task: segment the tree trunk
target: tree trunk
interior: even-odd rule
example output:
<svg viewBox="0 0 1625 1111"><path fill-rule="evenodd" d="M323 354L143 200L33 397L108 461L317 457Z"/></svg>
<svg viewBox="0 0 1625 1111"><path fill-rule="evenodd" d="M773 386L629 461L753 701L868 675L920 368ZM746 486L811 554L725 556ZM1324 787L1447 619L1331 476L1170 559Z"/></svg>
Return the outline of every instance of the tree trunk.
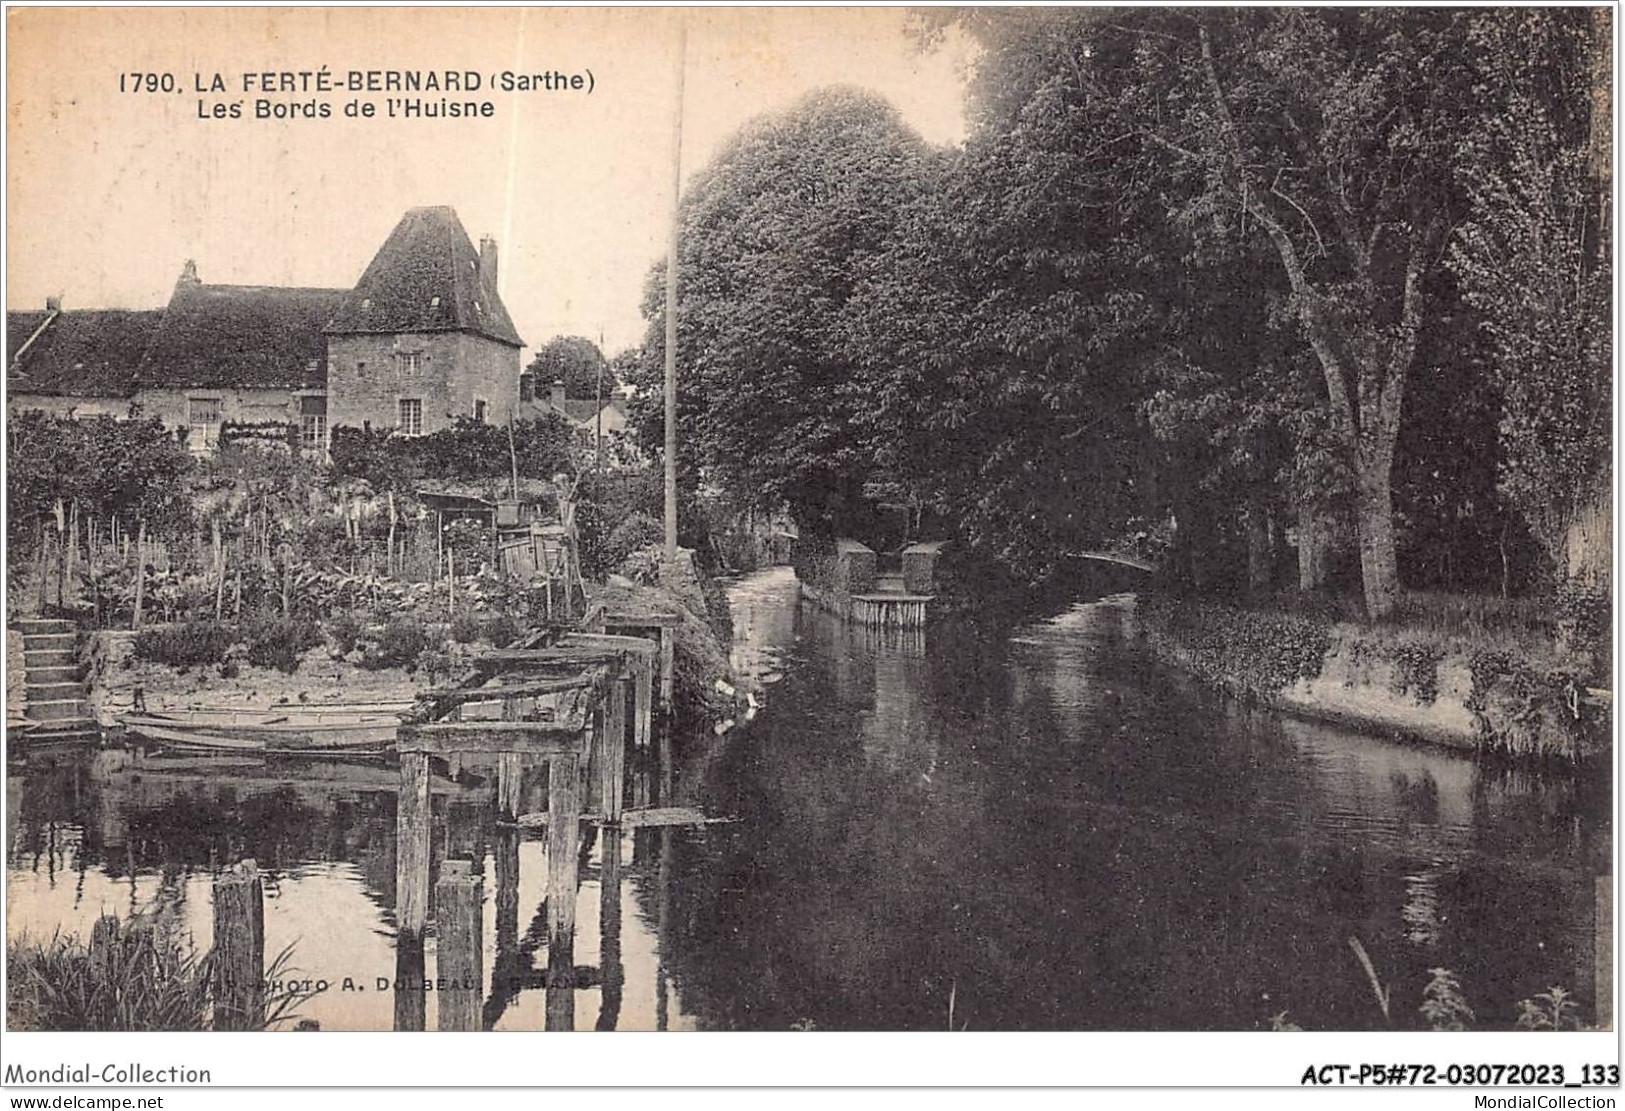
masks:
<svg viewBox="0 0 1625 1111"><path fill-rule="evenodd" d="M1246 527L1248 558L1248 585L1252 591L1266 591L1271 585L1273 559L1267 509L1262 498L1254 497L1248 501L1246 509Z"/></svg>
<svg viewBox="0 0 1625 1111"><path fill-rule="evenodd" d="M1357 526L1365 604L1368 617L1375 620L1388 616L1397 604L1399 589L1393 519L1390 465L1381 459L1372 461L1361 460L1357 477Z"/></svg>

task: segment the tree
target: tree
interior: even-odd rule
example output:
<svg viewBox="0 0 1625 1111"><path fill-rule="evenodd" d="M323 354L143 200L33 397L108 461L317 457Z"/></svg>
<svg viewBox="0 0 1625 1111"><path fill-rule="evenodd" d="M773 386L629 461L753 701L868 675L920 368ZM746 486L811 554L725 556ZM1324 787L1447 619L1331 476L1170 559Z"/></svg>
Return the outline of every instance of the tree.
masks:
<svg viewBox="0 0 1625 1111"><path fill-rule="evenodd" d="M532 375L539 396L545 396L554 383L561 381L565 384L566 397L574 399L596 399L600 372L604 371L603 382L606 398L612 391L615 383L608 371L608 365L597 344L584 337L556 335L540 348L526 370Z"/></svg>
<svg viewBox="0 0 1625 1111"><path fill-rule="evenodd" d="M698 479L693 463L740 505L789 506L808 528L841 529L864 510L863 487L872 470L854 420L872 393L840 343L843 315L859 273L882 248L899 214L929 179L936 156L884 100L856 90L836 88L813 93L790 108L747 124L695 179L682 200L679 299L679 416L684 484L691 491ZM647 290L644 312L651 322L644 348L648 385L664 357L663 265L656 265ZM657 456L654 419L640 419L645 444ZM657 404L656 389L648 390L648 405Z"/></svg>
<svg viewBox="0 0 1625 1111"><path fill-rule="evenodd" d="M1478 25L1480 86L1501 109L1485 117L1468 139L1470 216L1454 246L1449 260L1489 339L1495 381L1501 391L1499 491L1531 527L1557 576L1607 585L1609 554L1607 545L1571 545L1571 530L1598 502L1607 515L1612 352L1610 339L1611 261L1607 135L1610 122L1607 16L1583 8L1500 11Z"/></svg>

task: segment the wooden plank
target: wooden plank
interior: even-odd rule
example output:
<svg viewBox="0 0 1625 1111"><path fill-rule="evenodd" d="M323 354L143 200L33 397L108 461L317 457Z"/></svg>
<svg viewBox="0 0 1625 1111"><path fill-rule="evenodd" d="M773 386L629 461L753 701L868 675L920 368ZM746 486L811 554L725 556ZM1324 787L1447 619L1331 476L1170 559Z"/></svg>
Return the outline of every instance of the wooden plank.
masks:
<svg viewBox="0 0 1625 1111"><path fill-rule="evenodd" d="M394 1030L422 1032L426 1024L426 995L424 984L426 977L425 949L421 937L408 933L397 936L393 1008Z"/></svg>
<svg viewBox="0 0 1625 1111"><path fill-rule="evenodd" d="M214 1030L252 1030L261 1028L264 1021L264 917L262 881L254 860L248 858L217 876L213 884L213 917L214 935L211 968L214 979L215 999L212 1025Z"/></svg>
<svg viewBox="0 0 1625 1111"><path fill-rule="evenodd" d="M675 636L672 630L663 630L660 640L660 705L668 715L674 707L675 677Z"/></svg>
<svg viewBox="0 0 1625 1111"><path fill-rule="evenodd" d="M658 646L654 639L634 636L571 633L560 642L560 648L598 648L635 654L642 657L651 658L657 654Z"/></svg>
<svg viewBox="0 0 1625 1111"><path fill-rule="evenodd" d="M444 696L437 697L433 692L420 697L414 707L400 715L403 722L425 722L442 716L451 707L442 705ZM476 657L464 671L452 681L451 688L456 689L475 686L488 681L500 662L496 661L486 663L487 657ZM557 630L550 627L543 627L534 630L517 641L517 648L524 650L532 650L550 642L557 635ZM437 534L437 550L439 541Z"/></svg>
<svg viewBox="0 0 1625 1111"><path fill-rule="evenodd" d="M588 688L600 681L600 670L593 670L566 677L546 677L510 684L462 688L440 688L426 695L443 703L447 710L469 702L498 701L509 698L538 696Z"/></svg>
<svg viewBox="0 0 1625 1111"><path fill-rule="evenodd" d="M429 789L429 760L426 754L402 753L400 760L400 785L397 795L396 855L397 859L396 894L397 925L400 932L421 939L426 926L430 860L431 808Z"/></svg>
<svg viewBox="0 0 1625 1111"><path fill-rule="evenodd" d="M606 631L618 628L644 629L653 628L672 628L680 626L683 622L683 617L680 613L667 611L606 611L602 616Z"/></svg>
<svg viewBox="0 0 1625 1111"><path fill-rule="evenodd" d="M477 664L493 669L513 665L580 664L609 663L618 661L623 653L617 650L585 646L576 648L499 649L475 658Z"/></svg>
<svg viewBox="0 0 1625 1111"><path fill-rule="evenodd" d="M498 755L498 778L497 805L499 820L512 822L520 813L522 802L522 785L524 762L522 753L504 752Z"/></svg>
<svg viewBox="0 0 1625 1111"><path fill-rule="evenodd" d="M645 749L649 746L652 727L654 665L646 663L634 671L634 704L633 708L634 722L634 745L640 749Z"/></svg>
<svg viewBox="0 0 1625 1111"><path fill-rule="evenodd" d="M436 887L437 967L438 1029L444 1031L480 1030L484 990L483 961L482 878L473 874L469 862L445 861Z"/></svg>
<svg viewBox="0 0 1625 1111"><path fill-rule="evenodd" d="M622 910L621 903L621 836L617 830L606 830L602 838L600 880L600 937L601 1003L596 1029L602 1031L614 1030L618 1024L622 1001L624 981L621 953Z"/></svg>
<svg viewBox="0 0 1625 1111"><path fill-rule="evenodd" d="M622 810L620 817L621 828L692 826L735 823L741 819L734 817L707 816L699 808L687 807L636 807ZM518 827L537 829L549 827L549 815L545 812L521 814L515 822ZM586 821L600 820L600 816L589 814L583 816Z"/></svg>

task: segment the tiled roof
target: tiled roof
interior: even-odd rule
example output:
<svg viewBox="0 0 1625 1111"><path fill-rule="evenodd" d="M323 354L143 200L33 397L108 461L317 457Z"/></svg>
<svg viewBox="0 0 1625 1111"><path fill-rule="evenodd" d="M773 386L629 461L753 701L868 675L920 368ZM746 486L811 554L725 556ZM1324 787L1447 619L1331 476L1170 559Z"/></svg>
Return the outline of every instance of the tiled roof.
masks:
<svg viewBox="0 0 1625 1111"><path fill-rule="evenodd" d="M410 209L400 220L352 290L344 298L327 327L329 334L467 331L516 347L523 345L491 279L481 272L478 254L452 207L439 206Z"/></svg>
<svg viewBox="0 0 1625 1111"><path fill-rule="evenodd" d="M128 397L134 394L140 361L162 318L162 310L76 310L56 313L36 312L7 312L8 387L12 392L71 397ZM38 329L50 319L43 331Z"/></svg>
<svg viewBox="0 0 1625 1111"><path fill-rule="evenodd" d="M155 388L309 388L325 386L327 349L323 328L345 294L342 290L201 284L183 280L178 284L139 370L139 384Z"/></svg>

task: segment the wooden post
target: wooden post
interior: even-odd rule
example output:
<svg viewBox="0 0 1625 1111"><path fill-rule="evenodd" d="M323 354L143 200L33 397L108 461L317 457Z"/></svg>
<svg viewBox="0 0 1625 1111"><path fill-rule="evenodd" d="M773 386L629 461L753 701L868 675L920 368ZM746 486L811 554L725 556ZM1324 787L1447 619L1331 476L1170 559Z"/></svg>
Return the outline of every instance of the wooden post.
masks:
<svg viewBox="0 0 1625 1111"><path fill-rule="evenodd" d="M550 1031L574 1029L574 960L575 904L579 873L578 846L580 820L579 759L574 754L549 758L548 853L549 864L547 893L548 919L548 979L545 1028Z"/></svg>
<svg viewBox="0 0 1625 1111"><path fill-rule="evenodd" d="M640 658L635 672L634 703L634 745L640 749L646 749L650 742L652 723L653 679L654 661Z"/></svg>
<svg viewBox="0 0 1625 1111"><path fill-rule="evenodd" d="M426 994L424 987L426 968L424 945L421 937L408 933L397 935L394 993L394 1029L398 1031L424 1031L426 1017Z"/></svg>
<svg viewBox="0 0 1625 1111"><path fill-rule="evenodd" d="M520 833L516 826L496 831L496 843L494 847L496 886L496 943L499 965L503 953L512 952L518 945L519 859Z"/></svg>
<svg viewBox="0 0 1625 1111"><path fill-rule="evenodd" d="M513 822L520 813L523 768L523 757L520 753L505 752L498 755L498 787L497 798L499 821Z"/></svg>
<svg viewBox="0 0 1625 1111"><path fill-rule="evenodd" d="M600 750L600 806L604 821L612 825L619 825L622 807L626 739L625 716L629 682L622 677L610 681L608 685Z"/></svg>
<svg viewBox="0 0 1625 1111"><path fill-rule="evenodd" d="M675 627L662 627L659 634L660 686L660 701L663 712L671 714L674 704L675 668Z"/></svg>
<svg viewBox="0 0 1625 1111"><path fill-rule="evenodd" d="M429 888L430 842L432 816L429 786L429 757L419 752L400 755L400 783L397 797L396 892L397 926L401 934L410 934L421 940L426 923Z"/></svg>
<svg viewBox="0 0 1625 1111"><path fill-rule="evenodd" d="M93 926L89 948L89 955L93 981L98 984L104 983L111 974L115 950L120 943L120 923L115 915L102 915Z"/></svg>
<svg viewBox="0 0 1625 1111"><path fill-rule="evenodd" d="M281 594L282 608L284 617L291 616L292 572L292 550L290 545L282 544L280 552L283 562L282 590Z"/></svg>
<svg viewBox="0 0 1625 1111"><path fill-rule="evenodd" d="M619 829L605 828L602 836L600 870L600 913L601 939L599 959L601 1002L596 1029L602 1031L615 1030L621 1008L624 973L621 958L621 841Z"/></svg>
<svg viewBox="0 0 1625 1111"><path fill-rule="evenodd" d="M132 622L132 629L138 630L141 626L145 587L145 549L146 525L144 520L139 523L136 552L137 563L134 606Z"/></svg>
<svg viewBox="0 0 1625 1111"><path fill-rule="evenodd" d="M473 874L469 862L460 860L444 862L436 890L438 1029L442 1031L480 1030L484 995L482 918L483 884L481 877Z"/></svg>
<svg viewBox="0 0 1625 1111"><path fill-rule="evenodd" d="M454 551L448 547L446 551L447 577L448 619L455 619L455 558Z"/></svg>
<svg viewBox="0 0 1625 1111"><path fill-rule="evenodd" d="M216 877L213 886L213 922L214 926L213 969L215 993L213 1028L217 1030L258 1030L264 1022L264 952L263 889L255 860L247 859Z"/></svg>
<svg viewBox="0 0 1625 1111"><path fill-rule="evenodd" d="M1594 942L1595 988L1595 1024L1598 1030L1612 1030L1614 1017L1613 1008L1614 977L1614 924L1613 901L1614 885L1612 873L1595 877L1595 938Z"/></svg>

